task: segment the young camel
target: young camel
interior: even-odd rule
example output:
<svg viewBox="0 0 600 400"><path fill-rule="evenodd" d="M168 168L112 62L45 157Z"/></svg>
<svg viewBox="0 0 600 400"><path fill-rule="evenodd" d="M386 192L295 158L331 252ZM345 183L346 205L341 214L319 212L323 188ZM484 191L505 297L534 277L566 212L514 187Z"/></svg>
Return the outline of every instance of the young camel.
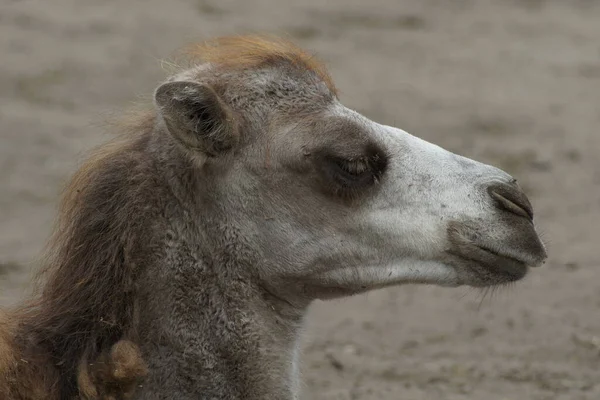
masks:
<svg viewBox="0 0 600 400"><path fill-rule="evenodd" d="M45 283L33 301L1 316L0 325L0 398L5 399L298 399L298 338L307 306L315 299L327 299L403 283L486 286L516 281L545 260L547 254L534 228L531 205L512 177L498 169L455 155L398 129L376 123L342 105L326 69L309 54L281 40L252 37L222 38L193 48L190 54L201 61L156 88L153 110L122 129L122 136L102 148L76 173L64 195L58 226L50 243L44 270Z"/></svg>

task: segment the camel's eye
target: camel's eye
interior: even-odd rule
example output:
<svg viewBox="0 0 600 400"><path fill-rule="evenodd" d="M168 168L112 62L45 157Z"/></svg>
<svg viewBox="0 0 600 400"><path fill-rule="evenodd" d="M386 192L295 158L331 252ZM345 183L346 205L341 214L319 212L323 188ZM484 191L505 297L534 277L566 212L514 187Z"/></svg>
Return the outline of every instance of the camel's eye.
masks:
<svg viewBox="0 0 600 400"><path fill-rule="evenodd" d="M334 192L343 196L353 196L377 182L378 176L378 172L369 157L364 156L352 158L330 156L326 158L326 172L330 179L334 185Z"/></svg>
<svg viewBox="0 0 600 400"><path fill-rule="evenodd" d="M372 172L368 160L364 157L354 159L334 158L330 159L338 171L336 171L338 174L343 175L343 179L360 181L359 180L372 177Z"/></svg>
<svg viewBox="0 0 600 400"><path fill-rule="evenodd" d="M337 160L338 167L344 171L354 176L359 176L369 170L368 162L363 158L358 159L350 160Z"/></svg>
<svg viewBox="0 0 600 400"><path fill-rule="evenodd" d="M334 153L330 151L322 151L315 159L321 173L322 181L325 185L326 191L339 197L355 199L360 198L362 194L371 193L370 188L374 187L382 178L387 167L387 158L384 153L374 146L369 146L360 153L353 155L348 155L340 154L343 152Z"/></svg>

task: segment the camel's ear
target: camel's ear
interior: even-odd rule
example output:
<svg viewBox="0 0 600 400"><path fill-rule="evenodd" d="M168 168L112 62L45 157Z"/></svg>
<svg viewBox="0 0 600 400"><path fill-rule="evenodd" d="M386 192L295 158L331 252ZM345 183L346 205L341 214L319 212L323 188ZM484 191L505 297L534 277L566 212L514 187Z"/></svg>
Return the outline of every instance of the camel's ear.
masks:
<svg viewBox="0 0 600 400"><path fill-rule="evenodd" d="M155 93L155 103L159 112L164 120L167 128L174 138L191 151L200 152L213 157L232 149L238 142L238 129L232 112L210 85L186 81L167 82L158 87Z"/></svg>

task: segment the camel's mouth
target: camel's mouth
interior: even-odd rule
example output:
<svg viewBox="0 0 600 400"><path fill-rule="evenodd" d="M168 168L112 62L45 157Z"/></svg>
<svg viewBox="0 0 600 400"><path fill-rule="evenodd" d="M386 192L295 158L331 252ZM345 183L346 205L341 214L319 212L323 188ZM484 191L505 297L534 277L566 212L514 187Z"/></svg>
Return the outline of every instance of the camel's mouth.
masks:
<svg viewBox="0 0 600 400"><path fill-rule="evenodd" d="M472 243L465 243L461 246L460 251L448 251L462 266L472 272L491 278L488 282L477 282L475 286L510 282L519 280L525 277L529 269L528 261L511 255L501 253L493 249Z"/></svg>
<svg viewBox="0 0 600 400"><path fill-rule="evenodd" d="M523 219L514 221L513 225L494 227L486 229L486 227L477 228L467 224L451 224L449 231L449 239L452 247L446 251L450 258L449 262L462 277L461 281L472 286L485 286L513 282L524 278L527 274L530 267L537 267L544 263L547 256L545 248L534 228L533 224Z"/></svg>

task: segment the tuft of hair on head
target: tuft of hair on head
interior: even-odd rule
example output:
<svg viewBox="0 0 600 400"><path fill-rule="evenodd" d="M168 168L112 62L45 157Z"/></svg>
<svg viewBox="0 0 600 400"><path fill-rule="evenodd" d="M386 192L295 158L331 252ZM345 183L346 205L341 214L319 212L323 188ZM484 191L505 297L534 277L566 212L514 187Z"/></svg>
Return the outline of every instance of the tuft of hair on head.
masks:
<svg viewBox="0 0 600 400"><path fill-rule="evenodd" d="M292 42L283 38L267 35L243 35L222 37L187 46L182 51L183 57L192 63L209 63L224 68L237 69L258 68L264 66L276 66L283 62L291 64L298 68L312 72L322 80L333 94L337 96L337 90L325 65L312 54L299 47Z"/></svg>

